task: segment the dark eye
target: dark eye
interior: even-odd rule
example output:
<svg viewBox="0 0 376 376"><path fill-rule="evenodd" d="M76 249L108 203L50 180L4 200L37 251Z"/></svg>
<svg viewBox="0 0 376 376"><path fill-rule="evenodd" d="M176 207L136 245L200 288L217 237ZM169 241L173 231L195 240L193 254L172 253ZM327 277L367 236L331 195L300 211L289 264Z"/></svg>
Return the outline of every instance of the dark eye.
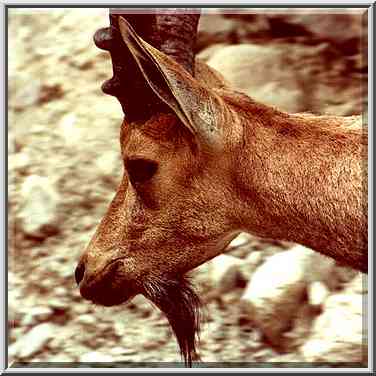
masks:
<svg viewBox="0 0 376 376"><path fill-rule="evenodd" d="M125 163L125 167L128 172L129 177L132 184L141 183L145 182L151 179L156 172L158 167L158 163L150 160L142 159L128 159Z"/></svg>

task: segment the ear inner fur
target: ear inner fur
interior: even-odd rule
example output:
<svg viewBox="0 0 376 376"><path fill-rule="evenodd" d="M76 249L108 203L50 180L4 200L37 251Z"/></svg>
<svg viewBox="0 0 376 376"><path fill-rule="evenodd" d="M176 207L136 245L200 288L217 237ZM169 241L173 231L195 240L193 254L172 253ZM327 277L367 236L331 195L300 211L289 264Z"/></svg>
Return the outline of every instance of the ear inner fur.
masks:
<svg viewBox="0 0 376 376"><path fill-rule="evenodd" d="M205 143L211 145L218 144L219 129L216 124L216 119L214 107L218 98L206 88L203 86L173 60L150 45L139 37L132 28L127 21L119 17L119 27L124 41L132 54L149 85L158 96L161 99L170 106L183 123L191 132L195 136ZM159 75L163 80L163 84L167 86L167 93L159 88L155 83L155 77L151 78L150 73L145 70L145 64L152 63L152 67L158 71Z"/></svg>
<svg viewBox="0 0 376 376"><path fill-rule="evenodd" d="M148 63L145 57L145 55L152 61L153 67L157 69L164 80L164 84L168 86L169 91L172 93L172 88L165 76L164 72L162 71L152 55L144 46L140 39L126 20L119 16L119 26L123 39L133 56L139 68L150 86L158 97L170 106L184 124L193 132L195 131L191 126L189 119L186 116L177 99L173 95L168 97L168 91L163 91L149 79L143 65L142 60Z"/></svg>

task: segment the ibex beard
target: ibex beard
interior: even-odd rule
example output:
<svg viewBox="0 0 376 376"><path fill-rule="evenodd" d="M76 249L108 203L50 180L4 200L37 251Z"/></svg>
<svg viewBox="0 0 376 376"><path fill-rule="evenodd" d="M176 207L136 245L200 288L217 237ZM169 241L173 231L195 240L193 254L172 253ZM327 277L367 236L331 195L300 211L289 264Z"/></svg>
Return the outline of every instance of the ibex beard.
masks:
<svg viewBox="0 0 376 376"><path fill-rule="evenodd" d="M199 360L196 350L196 338L199 334L200 322L200 300L186 276L176 276L160 280L146 281L144 296L154 303L166 316L175 335L180 348L181 353L187 365L191 366L192 360Z"/></svg>

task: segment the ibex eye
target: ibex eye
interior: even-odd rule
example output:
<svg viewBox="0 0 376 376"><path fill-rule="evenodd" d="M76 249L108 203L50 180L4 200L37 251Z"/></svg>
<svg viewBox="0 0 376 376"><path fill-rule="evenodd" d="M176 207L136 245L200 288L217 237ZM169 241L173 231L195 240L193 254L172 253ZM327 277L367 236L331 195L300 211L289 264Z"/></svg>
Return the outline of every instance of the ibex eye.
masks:
<svg viewBox="0 0 376 376"><path fill-rule="evenodd" d="M153 161L144 159L128 159L125 163L125 167L128 172L129 178L132 184L145 182L152 178L156 172L158 167L157 163Z"/></svg>

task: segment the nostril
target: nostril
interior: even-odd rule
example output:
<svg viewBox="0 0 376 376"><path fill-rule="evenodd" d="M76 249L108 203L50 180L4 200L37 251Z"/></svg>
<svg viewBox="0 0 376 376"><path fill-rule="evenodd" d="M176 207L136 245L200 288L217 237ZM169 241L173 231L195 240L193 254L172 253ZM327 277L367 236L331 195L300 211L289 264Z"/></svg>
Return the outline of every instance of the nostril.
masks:
<svg viewBox="0 0 376 376"><path fill-rule="evenodd" d="M84 276L85 271L85 267L83 263L79 263L75 270L75 279L78 286L82 280Z"/></svg>

